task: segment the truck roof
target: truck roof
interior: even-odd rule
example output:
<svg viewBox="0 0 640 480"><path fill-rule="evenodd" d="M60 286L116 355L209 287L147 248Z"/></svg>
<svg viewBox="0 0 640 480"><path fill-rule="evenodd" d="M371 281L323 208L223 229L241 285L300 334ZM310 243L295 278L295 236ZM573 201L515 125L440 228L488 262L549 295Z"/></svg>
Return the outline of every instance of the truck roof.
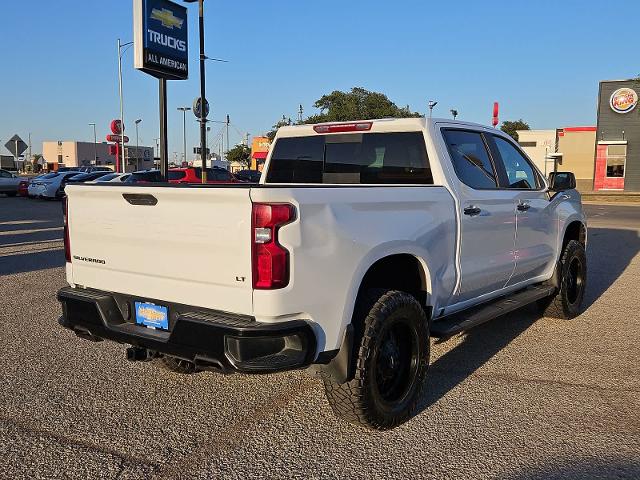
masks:
<svg viewBox="0 0 640 480"><path fill-rule="evenodd" d="M488 126L475 123L445 118L437 118L414 117L410 118L389 118L366 120L359 120L340 122L327 122L314 124L294 125L280 127L277 134L278 137L292 137L313 135L317 134L313 127L330 125L353 124L360 124L371 123L371 128L366 131L382 133L397 131L420 130L426 128L431 124L440 123L444 123L477 128L491 128Z"/></svg>

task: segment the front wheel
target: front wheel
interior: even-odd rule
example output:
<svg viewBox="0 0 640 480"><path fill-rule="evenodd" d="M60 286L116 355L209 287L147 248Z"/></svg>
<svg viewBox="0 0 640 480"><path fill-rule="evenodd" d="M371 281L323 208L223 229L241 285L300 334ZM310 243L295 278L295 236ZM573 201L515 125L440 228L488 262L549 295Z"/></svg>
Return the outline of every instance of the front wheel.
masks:
<svg viewBox="0 0 640 480"><path fill-rule="evenodd" d="M571 319L579 315L582 311L582 305L586 288L587 276L587 264L585 248L580 242L572 240L567 243L562 253L562 259L558 262L554 275L559 285L557 292L552 296L538 301L539 306L544 316L561 319Z"/></svg>
<svg viewBox="0 0 640 480"><path fill-rule="evenodd" d="M371 290L355 309L363 311L365 316L358 339L355 375L350 381L340 384L328 377L324 379L326 396L335 414L342 419L377 430L386 430L396 427L411 418L417 410L425 382L429 363L429 322L424 310L415 297L407 293L393 290Z"/></svg>

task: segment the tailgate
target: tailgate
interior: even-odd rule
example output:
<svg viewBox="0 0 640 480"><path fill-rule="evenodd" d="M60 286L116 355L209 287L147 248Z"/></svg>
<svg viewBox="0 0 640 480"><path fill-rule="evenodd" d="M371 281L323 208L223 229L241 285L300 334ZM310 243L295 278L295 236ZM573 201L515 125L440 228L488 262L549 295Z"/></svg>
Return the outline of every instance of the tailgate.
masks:
<svg viewBox="0 0 640 480"><path fill-rule="evenodd" d="M88 186L67 186L70 246L73 267L67 270L69 283L101 290L250 315L252 308L251 253L251 211L250 188L184 188L86 185Z"/></svg>

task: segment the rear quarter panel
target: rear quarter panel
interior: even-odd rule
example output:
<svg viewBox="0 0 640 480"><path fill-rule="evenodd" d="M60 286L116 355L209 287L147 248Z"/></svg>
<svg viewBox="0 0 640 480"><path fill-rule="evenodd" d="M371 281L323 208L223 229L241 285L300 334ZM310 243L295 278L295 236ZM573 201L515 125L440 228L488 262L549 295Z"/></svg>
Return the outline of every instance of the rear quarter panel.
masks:
<svg viewBox="0 0 640 480"><path fill-rule="evenodd" d="M293 203L297 210L297 217L295 221L281 228L278 241L291 253L291 275L289 284L285 289L268 291L253 290L254 314L260 321L277 321L289 318L302 318L314 321L318 327L320 351L338 348L346 325L350 323L356 297L362 279L370 266L380 259L393 254L412 254L422 263L427 281L428 303L432 305L445 304L452 294L455 284L455 248L456 225L453 198L443 186L324 186L266 187L251 189L252 202Z"/></svg>

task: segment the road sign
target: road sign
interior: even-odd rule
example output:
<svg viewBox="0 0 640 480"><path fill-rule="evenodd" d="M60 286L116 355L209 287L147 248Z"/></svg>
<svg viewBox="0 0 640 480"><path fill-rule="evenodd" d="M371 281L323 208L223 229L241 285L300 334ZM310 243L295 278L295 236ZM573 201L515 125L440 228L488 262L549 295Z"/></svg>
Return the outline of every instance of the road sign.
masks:
<svg viewBox="0 0 640 480"><path fill-rule="evenodd" d="M121 120L119 119L114 119L116 120L112 120L110 124L110 128L113 134L117 135L121 134L123 130L121 127Z"/></svg>
<svg viewBox="0 0 640 480"><path fill-rule="evenodd" d="M205 99L204 117L202 117L201 108L201 99L202 98L198 97L194 100L193 105L193 110L194 114L198 119L203 118L207 118L209 114L210 110L209 104L208 100Z"/></svg>
<svg viewBox="0 0 640 480"><path fill-rule="evenodd" d="M119 143L122 141L120 135L119 135L110 134L106 136L106 140L109 142ZM124 139L124 143L128 143L129 141L129 137L125 136L124 135L123 141Z"/></svg>
<svg viewBox="0 0 640 480"><path fill-rule="evenodd" d="M188 78L188 35L187 8L167 0L134 0L134 67L156 77L177 80L183 80Z"/></svg>
<svg viewBox="0 0 640 480"><path fill-rule="evenodd" d="M17 134L10 139L8 141L5 146L13 155L13 156L17 158L22 155L28 146Z"/></svg>

